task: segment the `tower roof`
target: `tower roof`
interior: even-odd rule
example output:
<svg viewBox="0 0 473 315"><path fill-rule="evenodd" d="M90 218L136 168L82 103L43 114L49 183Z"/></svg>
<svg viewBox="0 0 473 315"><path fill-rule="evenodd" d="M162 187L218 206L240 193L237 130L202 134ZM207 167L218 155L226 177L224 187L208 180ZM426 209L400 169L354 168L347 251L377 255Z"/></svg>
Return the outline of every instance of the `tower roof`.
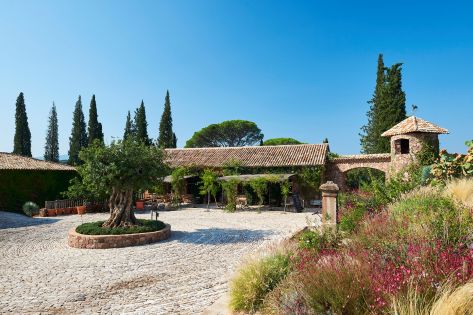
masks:
<svg viewBox="0 0 473 315"><path fill-rule="evenodd" d="M424 133L445 134L449 134L448 130L440 127L432 123L422 119L415 116L410 116L382 134L383 137L389 137L404 134L418 132Z"/></svg>

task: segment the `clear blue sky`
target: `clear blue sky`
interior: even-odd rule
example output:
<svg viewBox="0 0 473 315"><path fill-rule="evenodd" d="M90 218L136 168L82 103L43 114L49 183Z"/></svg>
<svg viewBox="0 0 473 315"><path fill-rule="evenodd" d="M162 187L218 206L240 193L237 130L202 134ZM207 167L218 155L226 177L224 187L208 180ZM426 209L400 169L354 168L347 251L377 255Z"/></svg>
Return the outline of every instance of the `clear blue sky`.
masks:
<svg viewBox="0 0 473 315"><path fill-rule="evenodd" d="M170 90L175 131L180 147L197 130L209 124L231 119L246 119L256 122L267 137L292 137L308 143L318 143L328 136L332 151L346 154L359 152L359 130L366 121L367 103L374 89L377 54L383 52L387 65L403 61L403 82L409 111L411 103L420 106L417 115L449 129L452 134L441 137L442 146L452 151L464 151L463 141L473 138L473 7L468 1L431 2L387 1L205 1L44 1L0 1L0 104L1 114L0 151L12 151L13 145L15 101L20 91L24 92L32 138L33 156L42 156L49 110L54 100L59 109L60 154L67 154L73 108L78 95L82 96L86 119L92 94L96 94L100 121L103 125L106 141L122 136L127 110L133 111L143 99L146 105L150 136L156 139L166 89Z"/></svg>

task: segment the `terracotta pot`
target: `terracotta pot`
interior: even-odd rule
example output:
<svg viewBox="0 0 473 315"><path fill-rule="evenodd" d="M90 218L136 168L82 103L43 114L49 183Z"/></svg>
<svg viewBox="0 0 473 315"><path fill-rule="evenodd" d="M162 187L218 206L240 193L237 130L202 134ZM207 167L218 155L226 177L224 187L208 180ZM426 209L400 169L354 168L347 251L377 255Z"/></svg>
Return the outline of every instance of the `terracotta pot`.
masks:
<svg viewBox="0 0 473 315"><path fill-rule="evenodd" d="M86 213L86 206L78 206L76 207L77 211L77 214L82 215Z"/></svg>
<svg viewBox="0 0 473 315"><path fill-rule="evenodd" d="M58 215L56 213L56 209L48 209L47 212L47 216L49 217Z"/></svg>
<svg viewBox="0 0 473 315"><path fill-rule="evenodd" d="M136 210L144 210L144 201L136 201Z"/></svg>

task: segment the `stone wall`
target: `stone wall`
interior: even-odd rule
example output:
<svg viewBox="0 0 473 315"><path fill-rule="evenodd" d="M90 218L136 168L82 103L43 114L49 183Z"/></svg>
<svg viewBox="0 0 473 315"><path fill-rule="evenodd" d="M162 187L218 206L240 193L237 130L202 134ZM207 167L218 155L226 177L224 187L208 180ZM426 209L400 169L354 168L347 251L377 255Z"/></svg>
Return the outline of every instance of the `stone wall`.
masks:
<svg viewBox="0 0 473 315"><path fill-rule="evenodd" d="M370 168L379 170L384 172L388 178L391 168L391 154L367 154L365 155L351 155L335 158L327 163L325 178L326 180L333 181L341 190L346 191L348 188L346 184L346 173L347 171L359 168Z"/></svg>
<svg viewBox="0 0 473 315"><path fill-rule="evenodd" d="M434 147L438 148L439 144L438 135L430 133L407 133L409 134L398 135L391 137L391 171L398 171L410 164L416 162L416 156L422 149L424 142L430 142ZM395 142L400 139L404 139L409 140L409 154L404 154L396 153Z"/></svg>
<svg viewBox="0 0 473 315"><path fill-rule="evenodd" d="M167 223L165 228L161 230L152 232L131 234L113 235L86 235L77 233L73 227L69 232L68 237L68 243L70 247L80 248L95 249L115 248L133 246L148 244L164 240L170 237L171 233L171 226Z"/></svg>

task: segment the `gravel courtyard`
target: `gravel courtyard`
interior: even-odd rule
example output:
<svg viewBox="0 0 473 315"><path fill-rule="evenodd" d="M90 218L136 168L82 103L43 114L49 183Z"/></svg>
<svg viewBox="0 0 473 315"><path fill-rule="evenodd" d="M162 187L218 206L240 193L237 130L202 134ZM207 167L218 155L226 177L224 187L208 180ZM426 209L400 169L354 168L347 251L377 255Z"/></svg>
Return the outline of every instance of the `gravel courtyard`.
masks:
<svg viewBox="0 0 473 315"><path fill-rule="evenodd" d="M172 225L172 237L166 241L149 245L116 249L93 250L89 249L74 249L67 246L67 230L83 222L107 219L108 214L86 214L82 219L77 215L48 218L31 218L0 211L0 313L85 314L97 313L170 314L199 314L227 291L228 280L238 263L246 254L256 251L266 243L287 236L306 225L306 218L315 219L310 213L250 212L225 213L220 210L190 209L160 213L160 219ZM148 218L149 214L138 214L139 218Z"/></svg>

